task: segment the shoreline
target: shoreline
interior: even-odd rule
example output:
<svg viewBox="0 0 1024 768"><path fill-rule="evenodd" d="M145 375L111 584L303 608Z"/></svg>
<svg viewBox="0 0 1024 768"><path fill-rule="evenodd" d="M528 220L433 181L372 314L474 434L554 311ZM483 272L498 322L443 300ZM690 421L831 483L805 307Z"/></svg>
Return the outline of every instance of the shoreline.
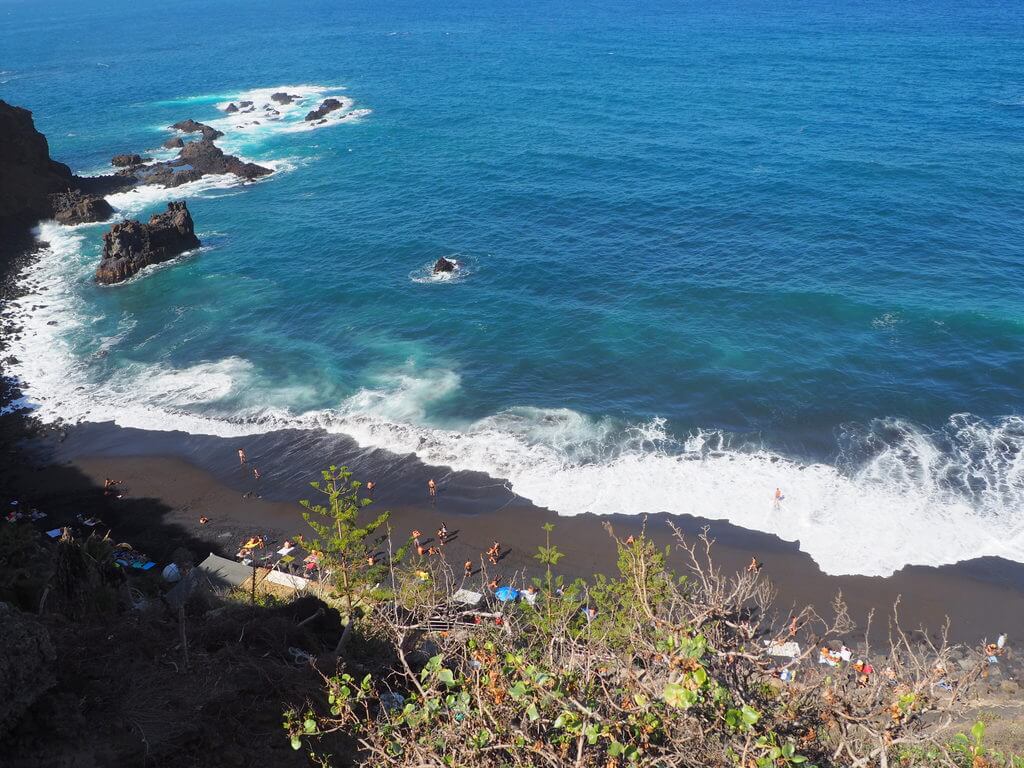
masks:
<svg viewBox="0 0 1024 768"><path fill-rule="evenodd" d="M124 481L125 498L106 505L115 537L136 543L158 561L169 558L178 538L230 558L243 540L258 532L276 540L305 532L298 500L315 496L308 484L326 464L349 465L356 479L375 479L377 486L371 512L390 511L395 546L401 545L414 527L431 536L443 521L455 537L443 553L457 574L466 558L480 564L483 551L497 538L508 555L487 573L524 584L541 570L531 556L543 541L543 523L555 524L552 541L566 554L558 569L568 577L590 577L615 570L616 549L606 528L610 526L619 538L639 533L646 521L646 532L661 548L673 543L670 521L692 540L706 525L713 540L715 565L727 573L742 569L756 556L778 593L777 611L810 604L826 615L835 595L841 592L857 628L853 635L863 635L869 612L874 611L871 635L875 643L885 638L893 605L898 599L901 624L910 631L923 626L935 636L949 617L951 640L972 643L1004 633L1024 637L1024 565L997 558L983 558L940 567L908 566L889 577L827 575L794 543L724 522L664 514L562 517L514 495L505 484L478 473L450 472L434 505L426 495L426 478L443 476L446 470L425 465L414 457L361 449L346 437L326 435L332 450L318 462L310 460L319 443L312 435L273 435L244 441L251 466L261 463L267 468L257 490L263 498L242 498L255 485L237 464L235 440L124 429L108 424L87 424L69 428L57 439L47 440L50 459L100 487L105 476ZM279 467L274 465L269 448L284 441L293 451ZM135 507L142 500L160 511L150 516ZM668 561L679 571L682 560L676 552ZM153 538L148 529L157 522L161 537ZM209 525L199 526L199 515L210 517Z"/></svg>

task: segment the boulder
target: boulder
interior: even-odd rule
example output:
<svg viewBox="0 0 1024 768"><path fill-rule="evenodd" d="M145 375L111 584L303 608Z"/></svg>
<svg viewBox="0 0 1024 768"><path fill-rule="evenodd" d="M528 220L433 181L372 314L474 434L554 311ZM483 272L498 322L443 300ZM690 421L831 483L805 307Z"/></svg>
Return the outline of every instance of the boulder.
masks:
<svg viewBox="0 0 1024 768"><path fill-rule="evenodd" d="M120 154L113 157L111 161L111 164L116 167L131 167L143 164L144 160L139 154Z"/></svg>
<svg viewBox="0 0 1024 768"><path fill-rule="evenodd" d="M178 137L174 137L164 141L162 147L170 149L177 148L181 148L184 146L184 142L182 138Z"/></svg>
<svg viewBox="0 0 1024 768"><path fill-rule="evenodd" d="M433 266L433 274L446 273L454 272L458 268L456 263L441 256Z"/></svg>
<svg viewBox="0 0 1024 768"><path fill-rule="evenodd" d="M276 92L271 95L271 100L282 105L287 105L300 98L300 96L292 95L285 92Z"/></svg>
<svg viewBox="0 0 1024 768"><path fill-rule="evenodd" d="M306 121L314 121L319 120L329 113L342 108L343 104L338 99L332 98L327 98L316 109L309 112L304 119Z"/></svg>
<svg viewBox="0 0 1024 768"><path fill-rule="evenodd" d="M190 118L171 125L170 128L186 133L201 133L204 140L211 141L224 135L223 133L207 125L197 122Z"/></svg>
<svg viewBox="0 0 1024 768"><path fill-rule="evenodd" d="M97 281L103 284L117 283L131 277L146 266L166 261L186 251L198 247L200 243L194 232L194 225L185 202L170 202L166 213L154 214L146 225L134 219L115 224L103 237L103 253L95 274Z"/></svg>
<svg viewBox="0 0 1024 768"><path fill-rule="evenodd" d="M240 101L239 104L240 107L249 107L253 106L254 101L248 100L246 101Z"/></svg>
<svg viewBox="0 0 1024 768"><path fill-rule="evenodd" d="M226 107L225 112L230 114L235 113L239 111L238 107L233 103L231 103Z"/></svg>
<svg viewBox="0 0 1024 768"><path fill-rule="evenodd" d="M0 737L10 730L29 707L56 684L55 671L56 653L47 629L39 620L32 616L17 611L5 603L0 603L0 646L5 650L0 656Z"/></svg>
<svg viewBox="0 0 1024 768"><path fill-rule="evenodd" d="M90 195L83 195L78 189L67 192L57 193L51 196L55 219L60 223L68 225L105 221L113 215L114 210L104 198Z"/></svg>

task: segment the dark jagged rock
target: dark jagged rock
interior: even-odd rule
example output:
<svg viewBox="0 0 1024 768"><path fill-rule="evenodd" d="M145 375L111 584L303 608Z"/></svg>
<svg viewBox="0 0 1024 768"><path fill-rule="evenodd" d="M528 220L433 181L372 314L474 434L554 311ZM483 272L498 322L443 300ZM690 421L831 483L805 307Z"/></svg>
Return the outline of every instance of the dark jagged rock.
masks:
<svg viewBox="0 0 1024 768"><path fill-rule="evenodd" d="M449 260L444 257L440 257L434 265L433 270L434 274L454 272L457 268L457 264L453 261Z"/></svg>
<svg viewBox="0 0 1024 768"><path fill-rule="evenodd" d="M69 225L105 221L113 215L114 211L108 202L101 197L83 195L78 189L66 192L51 194L51 201L54 211L54 218L60 223Z"/></svg>
<svg viewBox="0 0 1024 768"><path fill-rule="evenodd" d="M178 137L174 137L164 141L162 147L170 149L177 148L181 148L184 146L184 142L182 138Z"/></svg>
<svg viewBox="0 0 1024 768"><path fill-rule="evenodd" d="M238 107L233 103L231 103L226 107L225 112L230 114L238 112Z"/></svg>
<svg viewBox="0 0 1024 768"><path fill-rule="evenodd" d="M200 242L195 235L193 221L184 202L170 202L166 213L154 214L146 225L134 219L115 224L104 236L103 254L96 272L97 281L104 284L116 283L131 277L146 266L163 262L199 246Z"/></svg>
<svg viewBox="0 0 1024 768"><path fill-rule="evenodd" d="M253 106L254 101L240 101L239 104L240 107L248 107Z"/></svg>
<svg viewBox="0 0 1024 768"><path fill-rule="evenodd" d="M332 98L327 98L316 109L309 112L304 119L306 121L312 121L319 120L331 112L341 109L343 105L338 99Z"/></svg>
<svg viewBox="0 0 1024 768"><path fill-rule="evenodd" d="M116 167L130 167L143 164L145 161L139 154L120 154L113 157L111 161L111 164Z"/></svg>
<svg viewBox="0 0 1024 768"><path fill-rule="evenodd" d="M14 240L14 233L29 229L39 220L51 217L53 213L50 195L74 188L74 180L69 167L50 159L47 140L34 126L31 112L0 100L0 250L7 239Z"/></svg>
<svg viewBox="0 0 1024 768"><path fill-rule="evenodd" d="M190 118L171 125L170 128L186 133L193 133L200 132L204 140L211 141L224 135L223 132L217 130L212 127L196 121Z"/></svg>
<svg viewBox="0 0 1024 768"><path fill-rule="evenodd" d="M271 95L271 100L279 104L284 105L290 104L290 103L301 98L300 96L292 95L285 92L276 92Z"/></svg>
<svg viewBox="0 0 1024 768"><path fill-rule="evenodd" d="M218 174L231 173L242 178L251 179L270 174L272 170L253 163L241 161L236 157L227 155L210 141L203 140L188 144L181 151L177 162L182 162L205 174Z"/></svg>

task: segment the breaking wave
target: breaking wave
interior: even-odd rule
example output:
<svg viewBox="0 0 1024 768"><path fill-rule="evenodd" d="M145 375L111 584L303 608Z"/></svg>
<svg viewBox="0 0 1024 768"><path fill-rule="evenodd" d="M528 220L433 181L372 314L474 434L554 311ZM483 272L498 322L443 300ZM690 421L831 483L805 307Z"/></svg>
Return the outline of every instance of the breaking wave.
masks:
<svg viewBox="0 0 1024 768"><path fill-rule="evenodd" d="M291 390L280 390L250 362L237 356L176 368L163 364L130 364L95 382L86 357L68 345L67 333L93 322L74 286L91 276L91 265L80 255L83 231L44 223L38 237L50 245L22 281L29 294L11 304L9 312L22 329L12 342L13 368L29 406L43 421L111 421L126 427L234 436L291 428L319 429L351 436L364 446L418 455L424 462L506 478L516 493L563 515L666 512L720 519L796 542L828 573L886 576L908 564L940 565L988 555L1024 561L1024 418L1013 416L990 422L968 414L954 414L941 429L929 430L899 419L880 419L866 425L846 425L838 436L837 459L832 463L804 463L719 431L698 431L681 438L672 435L663 419L631 425L566 409L515 407L468 424L433 424L430 414L441 401L458 396L461 381L454 371L405 369L382 376L329 410L294 411L289 405L303 399ZM780 505L772 500L776 486L786 494ZM99 341L103 350L116 342L116 337Z"/></svg>

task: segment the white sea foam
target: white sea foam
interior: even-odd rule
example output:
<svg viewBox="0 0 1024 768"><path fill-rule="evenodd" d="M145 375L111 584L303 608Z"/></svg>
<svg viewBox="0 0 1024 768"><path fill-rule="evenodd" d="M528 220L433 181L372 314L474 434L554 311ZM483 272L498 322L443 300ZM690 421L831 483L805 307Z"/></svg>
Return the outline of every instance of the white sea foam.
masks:
<svg viewBox="0 0 1024 768"><path fill-rule="evenodd" d="M295 392L273 392L249 361L236 357L198 363L184 368L133 363L96 383L65 341L67 334L92 322L74 286L92 270L77 255L83 232L47 224L39 235L51 245L24 279L32 293L12 305L24 329L11 345L25 398L44 421L112 421L123 426L233 436L290 428L322 429L351 436L364 446L415 454L428 463L506 478L516 493L563 515L672 512L720 519L796 542L829 574L887 575L908 564L939 565L992 554L1024 562L1024 421L1012 416L992 424L965 414L954 415L943 430L930 432L893 418L845 432L840 465L803 464L766 449L732 447L728 436L716 431L693 433L680 441L668 433L662 419L625 427L609 419L595 419L568 409L513 408L475 422L446 428L430 424L430 414L439 401L458 395L459 377L449 370L400 370L351 395L335 409L294 412ZM241 394L261 391L260 407L238 405ZM785 499L777 506L772 499L775 487L782 488ZM215 418L207 413L232 412L230 418Z"/></svg>

